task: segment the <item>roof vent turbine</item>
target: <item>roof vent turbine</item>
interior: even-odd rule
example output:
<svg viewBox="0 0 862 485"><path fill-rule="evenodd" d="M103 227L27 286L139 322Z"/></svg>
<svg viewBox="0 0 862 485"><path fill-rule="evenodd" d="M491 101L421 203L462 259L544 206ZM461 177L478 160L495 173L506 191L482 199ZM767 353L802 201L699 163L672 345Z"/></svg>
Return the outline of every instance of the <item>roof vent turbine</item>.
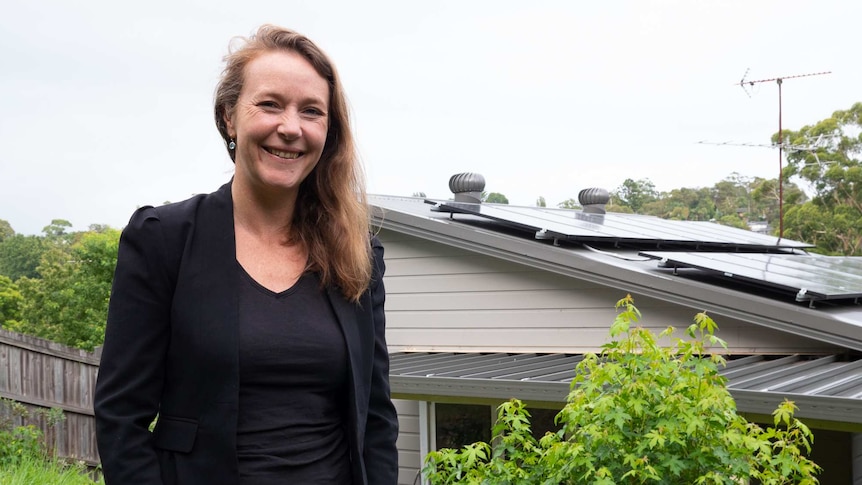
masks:
<svg viewBox="0 0 862 485"><path fill-rule="evenodd" d="M605 189L599 188L588 188L580 191L578 195L579 202L583 208L583 213L600 214L605 214L606 212L605 206L610 200L609 192Z"/></svg>
<svg viewBox="0 0 862 485"><path fill-rule="evenodd" d="M485 178L480 174L467 172L453 175L449 180L449 189L453 192L455 201L459 202L480 204L482 201L482 193L485 187Z"/></svg>

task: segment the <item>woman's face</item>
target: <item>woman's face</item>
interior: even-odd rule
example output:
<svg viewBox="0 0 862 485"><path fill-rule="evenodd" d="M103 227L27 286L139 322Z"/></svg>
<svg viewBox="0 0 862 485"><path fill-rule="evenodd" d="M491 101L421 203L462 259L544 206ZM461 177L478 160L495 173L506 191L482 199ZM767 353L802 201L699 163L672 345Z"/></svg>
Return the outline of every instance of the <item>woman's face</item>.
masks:
<svg viewBox="0 0 862 485"><path fill-rule="evenodd" d="M295 195L301 183L316 166L323 150L328 130L329 88L327 81L317 73L310 63L294 52L270 51L262 54L249 62L244 71L244 83L235 107L226 117L228 133L236 142L236 168L235 181L254 189L269 192L277 189Z"/></svg>

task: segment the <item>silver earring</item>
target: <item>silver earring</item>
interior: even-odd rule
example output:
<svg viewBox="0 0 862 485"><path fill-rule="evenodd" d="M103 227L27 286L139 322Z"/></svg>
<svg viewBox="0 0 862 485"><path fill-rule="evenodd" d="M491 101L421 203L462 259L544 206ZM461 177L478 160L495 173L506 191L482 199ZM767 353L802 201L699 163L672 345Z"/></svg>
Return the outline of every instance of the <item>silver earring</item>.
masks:
<svg viewBox="0 0 862 485"><path fill-rule="evenodd" d="M236 146L236 143L232 140L231 140L228 145L229 150L235 150Z"/></svg>

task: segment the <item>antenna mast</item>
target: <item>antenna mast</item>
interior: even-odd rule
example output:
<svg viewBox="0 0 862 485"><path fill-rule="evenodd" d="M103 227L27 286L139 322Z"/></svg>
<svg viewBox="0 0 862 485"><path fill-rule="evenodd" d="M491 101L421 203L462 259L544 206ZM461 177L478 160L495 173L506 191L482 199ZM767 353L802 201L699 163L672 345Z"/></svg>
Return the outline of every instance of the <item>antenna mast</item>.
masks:
<svg viewBox="0 0 862 485"><path fill-rule="evenodd" d="M769 79L755 80L748 81L744 78L749 74L747 69L739 84L750 98L750 94L746 88L746 85L750 87L755 84L771 82L775 81L778 86L778 100L779 104L778 117L778 138L779 170L778 174L779 192L779 242L783 235L783 177L782 173L783 165L782 114L782 85L784 80L789 79L831 74L831 71L803 74L779 77Z"/></svg>

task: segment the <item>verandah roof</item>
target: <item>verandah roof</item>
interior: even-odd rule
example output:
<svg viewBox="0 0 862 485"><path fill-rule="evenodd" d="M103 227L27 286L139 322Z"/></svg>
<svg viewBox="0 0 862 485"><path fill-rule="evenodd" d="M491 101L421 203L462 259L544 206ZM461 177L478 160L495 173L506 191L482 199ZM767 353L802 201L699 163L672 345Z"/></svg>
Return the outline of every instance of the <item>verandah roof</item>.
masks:
<svg viewBox="0 0 862 485"><path fill-rule="evenodd" d="M391 354L390 378L393 397L402 399L465 398L506 400L515 397L528 402L533 401L564 403L578 362L584 357L579 354L440 353L405 352ZM728 378L728 387L737 404L738 410L745 413L770 414L785 398L795 402L799 409L797 417L862 425L862 359L846 359L840 355L816 356L792 355L781 357L753 355L729 360L720 373Z"/></svg>

